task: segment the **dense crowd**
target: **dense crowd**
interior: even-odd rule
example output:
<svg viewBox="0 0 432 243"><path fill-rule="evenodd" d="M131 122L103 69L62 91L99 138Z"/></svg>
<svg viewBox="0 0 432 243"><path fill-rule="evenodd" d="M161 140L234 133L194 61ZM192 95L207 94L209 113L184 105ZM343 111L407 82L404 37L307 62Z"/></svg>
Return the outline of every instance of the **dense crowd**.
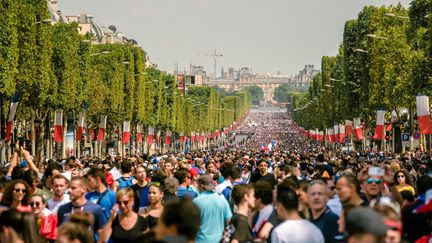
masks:
<svg viewBox="0 0 432 243"><path fill-rule="evenodd" d="M246 121L234 132L248 137L229 145L223 150L207 150L151 155L138 155L125 158L108 156L103 158L69 158L62 160L35 161L26 149L17 145L9 164L1 167L0 186L0 242L182 242L212 243L223 242L393 242L431 242L432 212L432 160L426 152L419 150L402 154L384 154L377 151L352 151L348 153L335 148L330 149L309 140L302 135L285 113L251 113Z"/></svg>

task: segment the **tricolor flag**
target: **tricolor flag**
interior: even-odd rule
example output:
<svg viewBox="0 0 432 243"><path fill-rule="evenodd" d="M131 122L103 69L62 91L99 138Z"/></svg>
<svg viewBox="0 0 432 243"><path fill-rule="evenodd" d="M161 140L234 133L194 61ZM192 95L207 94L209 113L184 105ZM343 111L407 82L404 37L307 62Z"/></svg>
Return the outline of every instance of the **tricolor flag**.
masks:
<svg viewBox="0 0 432 243"><path fill-rule="evenodd" d="M123 125L122 142L125 144L130 143L130 138L131 134L130 129L130 121L125 121L124 120Z"/></svg>
<svg viewBox="0 0 432 243"><path fill-rule="evenodd" d="M339 125L337 124L334 125L333 141L336 143L340 142L339 141Z"/></svg>
<svg viewBox="0 0 432 243"><path fill-rule="evenodd" d="M148 128L147 141L149 144L153 144L154 142L154 127L150 126Z"/></svg>
<svg viewBox="0 0 432 243"><path fill-rule="evenodd" d="M345 143L345 125L340 124L339 127L340 130L339 135L339 142L341 143Z"/></svg>
<svg viewBox="0 0 432 243"><path fill-rule="evenodd" d="M195 132L191 132L191 139L190 137L191 142L194 142L195 140Z"/></svg>
<svg viewBox="0 0 432 243"><path fill-rule="evenodd" d="M165 143L166 145L170 145L171 143L171 138L172 134L171 131L167 130L165 138Z"/></svg>
<svg viewBox="0 0 432 243"><path fill-rule="evenodd" d="M346 136L351 136L352 134L352 128L353 124L351 120L345 120L345 132Z"/></svg>
<svg viewBox="0 0 432 243"><path fill-rule="evenodd" d="M416 97L416 108L419 126L422 134L428 134L429 132L430 127L431 123L429 107L429 100L428 96L424 95L420 95Z"/></svg>
<svg viewBox="0 0 432 243"><path fill-rule="evenodd" d="M99 141L103 141L105 138L105 134L107 121L107 117L108 116L105 115L101 116L101 118L98 129L97 140Z"/></svg>
<svg viewBox="0 0 432 243"><path fill-rule="evenodd" d="M10 106L8 119L6 131L6 141L10 141L11 139L11 135L13 128L13 124L16 112L20 97L20 96L16 94L12 96L11 100L11 104Z"/></svg>
<svg viewBox="0 0 432 243"><path fill-rule="evenodd" d="M322 141L324 140L324 132L322 131L320 131L319 137L319 141L323 142Z"/></svg>
<svg viewBox="0 0 432 243"><path fill-rule="evenodd" d="M76 139L77 141L81 141L83 138L83 134L85 131L86 124L85 123L85 117L83 112L80 112L79 115L78 126L76 134Z"/></svg>
<svg viewBox="0 0 432 243"><path fill-rule="evenodd" d="M159 145L161 142L161 130L158 130L156 136L156 140Z"/></svg>
<svg viewBox="0 0 432 243"><path fill-rule="evenodd" d="M137 141L137 143L142 143L142 136L143 132L142 125L140 124L138 124L136 129L137 129L136 137Z"/></svg>
<svg viewBox="0 0 432 243"><path fill-rule="evenodd" d="M383 139L384 127L385 114L385 110L381 108L380 107L377 111L376 125L375 132L373 138L375 140L381 140Z"/></svg>
<svg viewBox="0 0 432 243"><path fill-rule="evenodd" d="M63 111L61 110L55 112L54 125L54 142L59 143L59 142L63 142Z"/></svg>
<svg viewBox="0 0 432 243"><path fill-rule="evenodd" d="M364 138L363 135L361 120L361 118L357 117L356 119L355 117L353 121L354 125L354 133L357 140L362 140Z"/></svg>
<svg viewBox="0 0 432 243"><path fill-rule="evenodd" d="M180 143L184 143L185 141L185 137L183 132L181 132L180 135Z"/></svg>

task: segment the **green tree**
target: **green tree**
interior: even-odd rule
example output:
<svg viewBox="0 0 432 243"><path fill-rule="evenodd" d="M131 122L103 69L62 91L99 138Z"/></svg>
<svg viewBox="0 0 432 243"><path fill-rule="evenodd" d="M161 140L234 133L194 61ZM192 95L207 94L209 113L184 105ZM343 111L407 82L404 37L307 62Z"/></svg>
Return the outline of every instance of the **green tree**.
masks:
<svg viewBox="0 0 432 243"><path fill-rule="evenodd" d="M275 87L274 93L274 97L273 99L278 102L288 102L288 92L292 91L292 88L287 84L281 84L283 85L279 85L276 89Z"/></svg>

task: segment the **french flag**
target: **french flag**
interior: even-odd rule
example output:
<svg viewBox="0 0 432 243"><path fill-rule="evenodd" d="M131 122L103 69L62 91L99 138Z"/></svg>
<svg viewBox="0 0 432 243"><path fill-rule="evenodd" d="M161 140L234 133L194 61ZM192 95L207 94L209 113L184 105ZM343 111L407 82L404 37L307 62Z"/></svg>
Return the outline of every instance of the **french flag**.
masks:
<svg viewBox="0 0 432 243"><path fill-rule="evenodd" d="M161 130L158 130L156 136L157 143L160 144L161 142Z"/></svg>
<svg viewBox="0 0 432 243"><path fill-rule="evenodd" d="M345 120L345 132L346 136L351 136L352 134L352 126L353 124L351 120Z"/></svg>
<svg viewBox="0 0 432 243"><path fill-rule="evenodd" d="M104 115L102 117L101 115L101 119L100 121L98 130L97 139L99 141L104 141L105 137L106 126L107 122L107 117L108 116Z"/></svg>
<svg viewBox="0 0 432 243"><path fill-rule="evenodd" d="M361 122L361 118L357 117L356 119L355 117L353 121L354 125L354 134L357 140L361 140L364 139L362 128Z"/></svg>
<svg viewBox="0 0 432 243"><path fill-rule="evenodd" d="M385 111L385 110L381 108L380 107L377 111L376 125L375 132L373 138L375 140L381 140L383 139L384 127L384 123L385 117L384 119Z"/></svg>
<svg viewBox="0 0 432 243"><path fill-rule="evenodd" d="M418 95L416 98L416 108L419 126L422 134L429 134L430 127L431 123L429 105L429 100L428 96L424 95Z"/></svg>
<svg viewBox="0 0 432 243"><path fill-rule="evenodd" d="M10 141L13 128L13 124L17 108L19 103L20 97L18 94L16 94L11 97L11 102L8 119L6 130L6 141Z"/></svg>
<svg viewBox="0 0 432 243"><path fill-rule="evenodd" d="M153 144L154 142L154 127L150 126L148 128L147 141L149 144Z"/></svg>
<svg viewBox="0 0 432 243"><path fill-rule="evenodd" d="M125 121L124 120L123 125L122 142L125 144L130 143L131 132L130 131L130 121Z"/></svg>
<svg viewBox="0 0 432 243"><path fill-rule="evenodd" d="M61 110L55 112L54 127L54 142L58 143L63 142L63 111Z"/></svg>
<svg viewBox="0 0 432 243"><path fill-rule="evenodd" d="M170 145L171 143L171 138L172 134L171 131L168 130L166 133L165 139L165 143L166 145Z"/></svg>
<svg viewBox="0 0 432 243"><path fill-rule="evenodd" d="M195 138L195 132L191 132L191 142L194 142Z"/></svg>
<svg viewBox="0 0 432 243"><path fill-rule="evenodd" d="M82 112L79 113L78 128L76 134L76 139L77 141L81 141L83 139L83 135L86 127L84 113Z"/></svg>
<svg viewBox="0 0 432 243"><path fill-rule="evenodd" d="M181 132L180 135L180 143L184 143L185 141L185 137L183 132Z"/></svg>
<svg viewBox="0 0 432 243"><path fill-rule="evenodd" d="M143 139L142 140L143 136L142 138L143 132L142 125L140 124L138 124L136 130L137 128L136 140L137 138L137 143L142 143Z"/></svg>
<svg viewBox="0 0 432 243"><path fill-rule="evenodd" d="M337 124L334 125L333 141L336 143L340 142L339 141L339 125Z"/></svg>
<svg viewBox="0 0 432 243"><path fill-rule="evenodd" d="M345 125L340 124L339 127L340 130L339 135L339 142L341 143L345 143Z"/></svg>

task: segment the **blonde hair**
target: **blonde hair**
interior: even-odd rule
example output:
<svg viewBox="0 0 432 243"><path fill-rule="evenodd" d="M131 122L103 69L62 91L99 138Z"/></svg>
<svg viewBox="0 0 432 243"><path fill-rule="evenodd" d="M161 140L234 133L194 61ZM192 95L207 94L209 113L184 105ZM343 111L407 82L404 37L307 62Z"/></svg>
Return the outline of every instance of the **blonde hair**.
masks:
<svg viewBox="0 0 432 243"><path fill-rule="evenodd" d="M119 189L116 194L116 200L119 201L120 199L121 198L126 195L131 199L135 198L134 197L134 192L131 188L125 187L126 188Z"/></svg>

